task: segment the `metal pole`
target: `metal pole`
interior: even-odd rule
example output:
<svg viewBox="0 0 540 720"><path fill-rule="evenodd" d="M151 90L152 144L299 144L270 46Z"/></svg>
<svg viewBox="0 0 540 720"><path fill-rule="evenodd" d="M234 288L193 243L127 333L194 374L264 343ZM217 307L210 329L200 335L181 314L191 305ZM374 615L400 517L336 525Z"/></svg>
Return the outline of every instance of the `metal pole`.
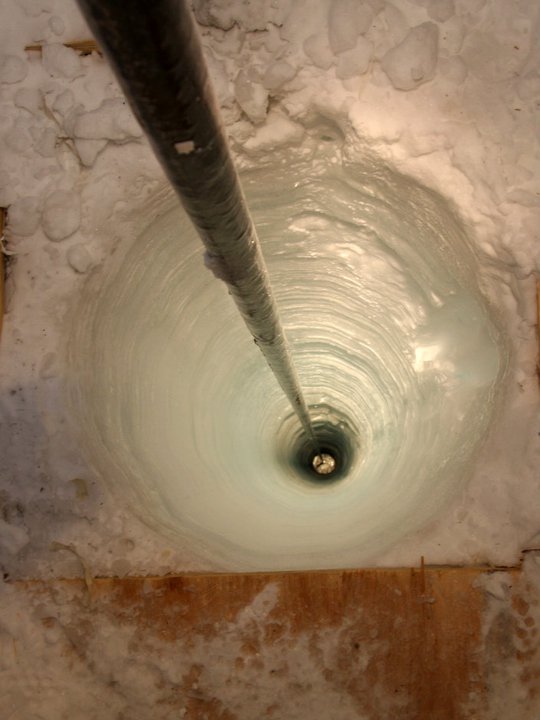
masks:
<svg viewBox="0 0 540 720"><path fill-rule="evenodd" d="M294 409L315 450L318 448L308 411L292 361L273 297L259 243L231 157L206 69L206 65L194 21L184 0L78 0L81 9L101 48L106 55L140 124L145 131L162 166L196 228L207 250L207 264L226 282L247 326Z"/></svg>

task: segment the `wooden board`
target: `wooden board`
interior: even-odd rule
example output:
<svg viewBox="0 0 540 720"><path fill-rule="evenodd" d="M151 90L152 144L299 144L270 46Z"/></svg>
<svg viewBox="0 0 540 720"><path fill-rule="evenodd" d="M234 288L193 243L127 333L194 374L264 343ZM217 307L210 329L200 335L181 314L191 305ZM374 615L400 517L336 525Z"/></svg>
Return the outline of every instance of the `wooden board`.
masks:
<svg viewBox="0 0 540 720"><path fill-rule="evenodd" d="M89 40L72 41L63 43L65 47L69 47L82 55L87 55L93 52L102 53L94 38ZM34 52L42 52L43 44L33 44L25 47L25 51Z"/></svg>
<svg viewBox="0 0 540 720"><path fill-rule="evenodd" d="M537 332L538 344L537 367L537 375L540 382L540 280L536 280L536 289L537 311Z"/></svg>
<svg viewBox="0 0 540 720"><path fill-rule="evenodd" d="M273 701L257 708L257 716L288 720L293 714L288 703L289 693L305 694L306 707L320 685L321 701L332 692L344 702L343 707L354 707L354 717L371 720L469 720L483 718L492 674L517 656L513 641L516 629L514 620L528 603L517 593L508 598L504 615L498 611L494 632L484 633L490 595L481 588L494 571L488 568L421 568L415 569L374 569L318 572L194 575L146 578L66 580L15 584L43 608L50 602L71 604L78 623L85 631L78 636L77 657L91 665L92 627L111 627L128 632L131 639L130 661L135 663L142 650L145 661L157 664L169 648L175 648L181 669L181 689L166 688L167 713L162 709L151 717L220 720L255 720L247 700L245 710L231 709L232 686L238 694L238 685L253 699L253 677L260 678L261 687L272 688ZM335 715L321 710L320 720L336 720L353 716L336 708ZM305 660L310 682L300 682L294 670ZM519 589L520 569L504 570L512 585ZM158 655L150 655L155 643L161 643ZM528 655L536 663L540 657Z"/></svg>
<svg viewBox="0 0 540 720"><path fill-rule="evenodd" d="M4 286L4 275L5 271L4 262L4 255L2 250L0 248L0 338L2 333L4 309L4 295L5 291ZM3 238L4 228L5 212L4 208L0 208L0 238Z"/></svg>

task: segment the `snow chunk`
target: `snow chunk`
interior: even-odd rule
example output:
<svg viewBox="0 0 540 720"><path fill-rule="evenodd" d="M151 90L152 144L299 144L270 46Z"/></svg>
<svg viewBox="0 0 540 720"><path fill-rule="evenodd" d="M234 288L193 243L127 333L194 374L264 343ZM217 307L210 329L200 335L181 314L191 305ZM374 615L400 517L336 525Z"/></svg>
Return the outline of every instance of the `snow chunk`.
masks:
<svg viewBox="0 0 540 720"><path fill-rule="evenodd" d="M27 63L19 57L12 55L0 55L0 83L13 84L22 81L26 76L28 72Z"/></svg>
<svg viewBox="0 0 540 720"><path fill-rule="evenodd" d="M249 32L256 31L263 31L269 22L279 20L276 16L276 3L272 0L248 0L248 2L236 3L229 0L193 0L193 11L198 22L203 25L216 27L225 30L230 30L236 22L242 29Z"/></svg>
<svg viewBox="0 0 540 720"><path fill-rule="evenodd" d="M59 43L55 43L48 45L44 45L42 49L42 63L45 70L53 77L60 77L70 79L77 77L83 74L83 70L80 58L76 51Z"/></svg>
<svg viewBox="0 0 540 720"><path fill-rule="evenodd" d="M331 50L336 54L340 53L353 48L356 44L359 33L356 14L358 5L357 0L333 0L329 10L328 21L328 37Z"/></svg>
<svg viewBox="0 0 540 720"><path fill-rule="evenodd" d="M444 59L439 63L440 67L440 72L443 77L454 84L459 85L463 83L467 76L468 72L467 66L460 56L456 56L446 59Z"/></svg>
<svg viewBox="0 0 540 720"><path fill-rule="evenodd" d="M489 595L498 600L505 601L510 598L511 590L513 584L511 574L499 571L488 575L486 574L479 575L473 582L473 587L481 589Z"/></svg>
<svg viewBox="0 0 540 720"><path fill-rule="evenodd" d="M56 146L57 134L55 129L51 128L47 128L42 130L38 128L32 128L30 131L34 140L34 150L43 157L54 157L56 153Z"/></svg>
<svg viewBox="0 0 540 720"><path fill-rule="evenodd" d="M537 74L529 73L519 80L517 91L519 98L523 101L527 101L529 100L534 101L540 99L540 76Z"/></svg>
<svg viewBox="0 0 540 720"><path fill-rule="evenodd" d="M16 201L16 196L14 188L18 183L16 179L11 175L4 171L0 171L0 207L8 207Z"/></svg>
<svg viewBox="0 0 540 720"><path fill-rule="evenodd" d="M47 237L53 241L61 241L68 237L78 230L81 218L80 203L80 197L76 192L63 190L56 190L46 198L42 218L43 229Z"/></svg>
<svg viewBox="0 0 540 720"><path fill-rule="evenodd" d="M278 61L269 66L263 77L263 86L270 91L276 91L293 78L296 74L296 69L286 61Z"/></svg>
<svg viewBox="0 0 540 720"><path fill-rule="evenodd" d="M50 29L55 35L59 36L63 34L65 30L65 24L61 17L57 16L52 16L49 20L48 24Z"/></svg>
<svg viewBox="0 0 540 720"><path fill-rule="evenodd" d="M335 57L330 49L327 33L320 33L309 36L304 42L303 48L306 55L312 62L315 66L325 70L329 69L335 61Z"/></svg>
<svg viewBox="0 0 540 720"><path fill-rule="evenodd" d="M142 131L126 102L121 98L105 99L98 108L92 111L79 114L75 119L73 126L73 135L77 138L91 140L109 140L119 143L123 143L138 139L143 135Z"/></svg>
<svg viewBox="0 0 540 720"><path fill-rule="evenodd" d="M86 167L91 167L93 166L98 155L107 145L107 140L91 140L75 138L74 144L82 164Z"/></svg>
<svg viewBox="0 0 540 720"><path fill-rule="evenodd" d="M377 14L385 8L385 3L374 0L362 0L357 3L356 14L356 18L357 28L360 34L363 34L369 31Z"/></svg>
<svg viewBox="0 0 540 720"><path fill-rule="evenodd" d="M370 41L374 44L375 50L375 57L379 60L388 52L404 40L410 30L411 26L405 14L394 5L388 3L378 15L374 21L368 35Z"/></svg>
<svg viewBox="0 0 540 720"><path fill-rule="evenodd" d="M29 236L35 232L40 222L40 203L35 197L25 197L18 200L9 206L8 215L8 228L14 235Z"/></svg>
<svg viewBox="0 0 540 720"><path fill-rule="evenodd" d="M63 116L73 107L74 101L74 96L71 90L68 89L58 95L54 101L52 108L53 111L58 113Z"/></svg>
<svg viewBox="0 0 540 720"><path fill-rule="evenodd" d="M25 109L34 115L37 114L42 104L42 96L38 89L22 88L17 91L14 100L15 106L21 108Z"/></svg>
<svg viewBox="0 0 540 720"><path fill-rule="evenodd" d="M36 17L45 12L52 12L54 5L54 0L16 0L17 4L28 17Z"/></svg>
<svg viewBox="0 0 540 720"><path fill-rule="evenodd" d="M395 88L401 90L411 90L428 81L434 77L437 64L438 46L438 28L436 24L431 22L426 22L411 29L409 33L401 43L386 53L381 63L384 70Z"/></svg>
<svg viewBox="0 0 540 720"><path fill-rule="evenodd" d="M193 5L193 9L196 19L201 25L218 27L223 30L228 30L232 28L235 22L233 9L230 2L221 0L216 0L214 3L209 0L194 0Z"/></svg>
<svg viewBox="0 0 540 720"><path fill-rule="evenodd" d="M69 264L77 273L85 273L93 265L93 261L91 255L83 244L79 243L79 244L74 245L68 249L66 257Z"/></svg>
<svg viewBox="0 0 540 720"><path fill-rule="evenodd" d="M220 106L229 106L233 104L234 100L226 68L225 63L218 59L211 50L205 48L205 55L208 67L209 74Z"/></svg>
<svg viewBox="0 0 540 720"><path fill-rule="evenodd" d="M14 125L4 136L5 145L14 152L23 154L32 144L32 139L29 133L28 128L26 125L16 121Z"/></svg>
<svg viewBox="0 0 540 720"><path fill-rule="evenodd" d="M243 146L245 151L249 153L254 153L262 151L273 150L274 148L299 143L304 135L304 128L279 112L275 112L269 114L267 123L256 132L254 136L248 139Z"/></svg>
<svg viewBox="0 0 540 720"><path fill-rule="evenodd" d="M42 360L39 370L39 377L43 379L49 379L57 376L58 372L55 366L57 358L57 354L54 352L46 353Z"/></svg>
<svg viewBox="0 0 540 720"><path fill-rule="evenodd" d="M336 76L342 80L351 78L365 73L368 69L373 50L372 44L362 36L360 36L355 47L352 50L346 51L338 56L338 62L336 70Z"/></svg>
<svg viewBox="0 0 540 720"><path fill-rule="evenodd" d="M12 555L16 555L21 550L29 543L29 536L26 530L19 526L15 526L8 523L4 520L0 518L0 547Z"/></svg>
<svg viewBox="0 0 540 720"><path fill-rule="evenodd" d="M264 121L266 117L268 102L268 94L265 88L261 84L252 82L248 77L244 70L240 70L234 82L234 91L236 100L244 113L255 123L260 123Z"/></svg>
<svg viewBox="0 0 540 720"><path fill-rule="evenodd" d="M445 22L451 18L455 13L455 9L454 0L432 0L427 7L428 16L435 20L441 22Z"/></svg>
<svg viewBox="0 0 540 720"><path fill-rule="evenodd" d="M441 29L439 41L440 49L446 51L449 55L453 55L457 54L461 51L466 33L466 28L460 17L454 16L444 24L444 25Z"/></svg>

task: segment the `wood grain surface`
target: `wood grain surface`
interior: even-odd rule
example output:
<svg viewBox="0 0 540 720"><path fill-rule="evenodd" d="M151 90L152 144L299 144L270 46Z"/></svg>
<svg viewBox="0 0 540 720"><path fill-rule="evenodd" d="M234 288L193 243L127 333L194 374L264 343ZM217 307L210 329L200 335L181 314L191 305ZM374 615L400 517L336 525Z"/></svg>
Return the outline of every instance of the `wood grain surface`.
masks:
<svg viewBox="0 0 540 720"><path fill-rule="evenodd" d="M5 268L3 251L0 248L0 339L2 333L5 297L4 280ZM5 217L5 212L4 208L0 208L0 238L3 238Z"/></svg>
<svg viewBox="0 0 540 720"><path fill-rule="evenodd" d="M65 47L69 47L82 55L87 55L93 52L102 53L94 38L89 40L79 40L63 43ZM33 44L25 47L25 51L34 52L42 52L43 44Z"/></svg>
<svg viewBox="0 0 540 720"><path fill-rule="evenodd" d="M525 601L515 593L487 636L483 629L490 595L482 589L494 571L489 568L442 568L421 566L417 569L372 569L318 572L192 575L142 578L110 578L17 583L18 587L42 608L49 601L70 603L85 638L77 645L77 657L91 664L92 627L113 627L130 632L132 663L142 651L147 662L152 645L160 642L159 658L174 648L182 668L181 688L167 689L167 711L188 719L249 720L251 710L232 709L228 699L232 686L256 694L258 686L275 688L275 699L258 711L258 717L289 718L288 692L313 694L313 687L294 680L293 668L308 662L312 684L320 684L322 693L332 691L358 714L320 712L322 720L355 717L372 720L462 720L483 719L492 672L517 656L514 644L515 616ZM504 570L508 583L519 587L520 569Z"/></svg>

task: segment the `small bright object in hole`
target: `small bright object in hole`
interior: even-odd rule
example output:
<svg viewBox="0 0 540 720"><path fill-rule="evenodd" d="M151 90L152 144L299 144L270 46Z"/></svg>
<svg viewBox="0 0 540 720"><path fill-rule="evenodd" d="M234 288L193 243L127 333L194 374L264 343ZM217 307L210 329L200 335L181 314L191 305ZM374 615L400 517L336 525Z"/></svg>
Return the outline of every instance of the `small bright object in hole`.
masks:
<svg viewBox="0 0 540 720"><path fill-rule="evenodd" d="M336 466L336 462L334 457L327 453L323 452L315 455L312 460L312 466L316 473L322 475L326 475L330 474L335 470Z"/></svg>

